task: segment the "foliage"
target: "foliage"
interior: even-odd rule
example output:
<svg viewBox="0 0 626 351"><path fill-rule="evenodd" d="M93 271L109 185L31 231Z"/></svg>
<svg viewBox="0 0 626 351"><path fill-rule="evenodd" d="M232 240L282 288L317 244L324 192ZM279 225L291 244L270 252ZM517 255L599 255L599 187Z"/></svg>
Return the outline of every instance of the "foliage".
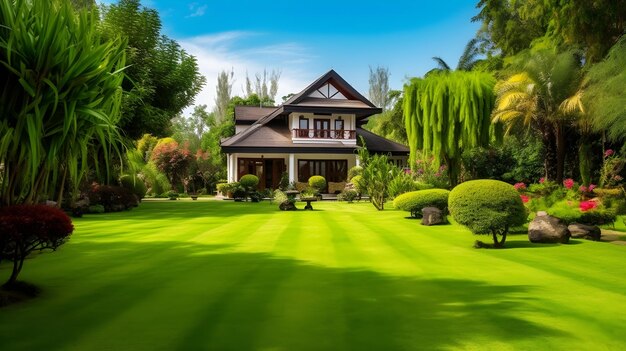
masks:
<svg viewBox="0 0 626 351"><path fill-rule="evenodd" d="M626 35L624 35L612 49L604 60L590 68L586 76L587 82L583 100L592 118L592 123L595 130L604 133L610 138L614 140L623 140L626 136L626 105L624 102L624 82L626 82L626 48Z"/></svg>
<svg viewBox="0 0 626 351"><path fill-rule="evenodd" d="M408 192L401 195L394 199L394 208L410 212L412 217L421 217L422 209L426 207L435 207L441 210L445 213L448 207L448 199L450 191L443 189L426 189L428 190L423 190Z"/></svg>
<svg viewBox="0 0 626 351"><path fill-rule="evenodd" d="M289 175L287 171L283 171L285 172L282 172L281 177L279 183L279 189L284 191L285 189L286 191L289 185Z"/></svg>
<svg viewBox="0 0 626 351"><path fill-rule="evenodd" d="M580 61L572 50L557 54L553 49L538 49L519 56L521 72L514 74L507 79L498 83L495 88L497 97L496 106L493 112L493 122L506 123L508 132L524 126L538 132L541 138L545 152L545 176L549 179L553 179L559 182L563 179L567 146L566 129L567 122L578 118L585 109L582 108L580 86L582 77L580 67Z"/></svg>
<svg viewBox="0 0 626 351"><path fill-rule="evenodd" d="M359 166L353 166L355 167L351 167L348 171L348 177L346 177L350 180L354 178L356 176L361 176L363 172L363 167Z"/></svg>
<svg viewBox="0 0 626 351"><path fill-rule="evenodd" d="M106 162L119 150L120 135L115 127L119 120L122 74L125 63L123 42L117 37L105 41L97 32L97 13L84 10L77 13L68 1L3 1L0 5L0 89L2 101L0 105L0 165L0 204L34 203L42 199L63 199L67 183L73 196L77 195L76 189L83 179L89 165L99 157Z"/></svg>
<svg viewBox="0 0 626 351"><path fill-rule="evenodd" d="M88 208L88 213L97 214L105 213L105 209L103 205L99 204L95 204L97 205L90 205Z"/></svg>
<svg viewBox="0 0 626 351"><path fill-rule="evenodd" d="M99 204L103 206L106 212L115 212L127 210L133 207L137 207L139 203L138 198L129 190L123 187L94 184L87 194L90 201L90 205L97 205Z"/></svg>
<svg viewBox="0 0 626 351"><path fill-rule="evenodd" d="M327 183L325 178L323 176L315 175L309 178L308 182L309 186L313 188L318 192L322 191L326 186Z"/></svg>
<svg viewBox="0 0 626 351"><path fill-rule="evenodd" d="M246 95L248 98L255 94L260 100L259 106L270 106L274 104L276 94L278 90L279 82L281 74L281 70L272 70L269 74L265 68L262 73L256 73L254 78L254 89L247 72L246 75Z"/></svg>
<svg viewBox="0 0 626 351"><path fill-rule="evenodd" d="M183 109L192 104L196 95L205 83L205 79L201 75L195 58L184 51L177 42L161 34L161 21L156 10L141 6L140 0L120 0L120 2L102 7L102 32L111 37L121 36L127 40L128 46L126 53L129 66L124 81L124 97L122 109L123 118L119 125L131 139L136 139L147 133L162 137L169 134L170 119L181 113Z"/></svg>
<svg viewBox="0 0 626 351"><path fill-rule="evenodd" d="M158 138L149 134L144 134L136 143L136 149L140 152L143 157L144 161L147 162L150 160L151 153L154 148L157 144L159 140Z"/></svg>
<svg viewBox="0 0 626 351"><path fill-rule="evenodd" d="M183 185L188 174L188 170L193 158L189 151L186 147L179 147L178 143L174 141L169 142L159 142L152 152L151 160L161 172L167 175L168 179L172 185L183 183Z"/></svg>
<svg viewBox="0 0 626 351"><path fill-rule="evenodd" d="M616 211L611 208L606 208L601 205L596 205L593 209L589 208L585 210L584 205L581 209L581 206L584 202L566 200L562 200L553 204L554 205L544 210L550 215L558 218L569 224L572 223L581 223L589 225L600 225L613 223L616 218Z"/></svg>
<svg viewBox="0 0 626 351"><path fill-rule="evenodd" d="M169 190L165 195L171 200L176 200L178 199L180 195L176 191L172 190Z"/></svg>
<svg viewBox="0 0 626 351"><path fill-rule="evenodd" d="M0 208L0 261L7 259L13 261L12 273L5 285L9 286L15 283L19 274L22 269L24 261L31 252L38 250L51 249L55 250L66 241L74 229L70 218L60 209L44 205L16 205Z"/></svg>
<svg viewBox="0 0 626 351"><path fill-rule="evenodd" d="M492 124L490 116L494 101L493 88L496 80L489 74L482 72L473 72L455 71L450 72L431 74L424 78L413 78L404 90L404 117L409 144L411 165L415 165L420 150L433 155L437 164L446 164L449 178L453 185L458 181L461 161L461 155L464 149L489 145L493 138L500 136L499 124Z"/></svg>
<svg viewBox="0 0 626 351"><path fill-rule="evenodd" d="M136 195L138 199L143 199L147 192L146 186L142 180L137 177L134 177L130 175L123 175L120 179L121 186L129 190Z"/></svg>
<svg viewBox="0 0 626 351"><path fill-rule="evenodd" d="M376 134L405 145L408 143L406 129L403 114L403 102L402 91L394 90L389 91L389 104L393 104L393 107L376 116L371 116L366 127Z"/></svg>
<svg viewBox="0 0 626 351"><path fill-rule="evenodd" d="M449 210L456 222L467 227L475 234L491 234L494 242L495 247L502 247L506 240L506 236L510 228L522 225L526 220L526 211L518 192L509 184L495 180L474 180L459 184L449 194ZM498 234L502 237L498 242Z"/></svg>
<svg viewBox="0 0 626 351"><path fill-rule="evenodd" d="M215 105L214 110L215 120L217 124L221 123L226 119L228 112L228 104L230 103L232 91L232 87L234 82L234 71L229 72L223 69L218 75L216 90Z"/></svg>
<svg viewBox="0 0 626 351"><path fill-rule="evenodd" d="M619 185L623 181L623 177L620 175L622 171L626 165L626 158L617 154L613 150L609 149L610 150L605 151L603 163L600 172L600 178L599 183L600 187L614 187Z"/></svg>
<svg viewBox="0 0 626 351"><path fill-rule="evenodd" d="M472 71L475 65L480 61L476 58L479 56L480 52L478 45L480 40L477 38L473 38L468 41L465 47L463 52L458 61L456 68L457 71ZM438 65L438 67L428 72L427 75L435 72L448 71L452 70L450 66L440 57L433 57L433 59Z"/></svg>
<svg viewBox="0 0 626 351"><path fill-rule="evenodd" d="M446 171L447 167L445 164L437 165L433 157L425 157L416 160L415 165L412 172L417 180L422 184L429 184L436 188L448 188L450 183Z"/></svg>
<svg viewBox="0 0 626 351"><path fill-rule="evenodd" d="M371 202L375 206L377 210L383 210L385 201L389 195L388 190L389 183L393 178L393 171L396 167L389 163L388 156L377 154L368 159L363 171L362 180L362 184L370 198Z"/></svg>
<svg viewBox="0 0 626 351"><path fill-rule="evenodd" d="M369 70L369 99L375 106L379 107L385 111L388 109L390 103L389 92L389 85L388 83L390 74L388 68L380 66L377 66L374 70L370 65Z"/></svg>
<svg viewBox="0 0 626 351"><path fill-rule="evenodd" d="M345 201L351 204L354 200L358 199L359 195L357 191L353 189L344 189L337 197L338 202L339 201Z"/></svg>
<svg viewBox="0 0 626 351"><path fill-rule="evenodd" d="M405 193L416 190L416 183L411 175L403 171L398 170L391 180L388 187L389 198L394 198L399 195Z"/></svg>
<svg viewBox="0 0 626 351"><path fill-rule="evenodd" d="M165 174L161 173L153 162L150 162L143 167L141 173L147 187L147 192L154 195L159 195L163 193L172 188L172 185Z"/></svg>
<svg viewBox="0 0 626 351"><path fill-rule="evenodd" d="M246 174L241 177L239 181L239 184L245 188L251 190L256 190L258 186L259 182L259 178L255 175L250 174Z"/></svg>
<svg viewBox="0 0 626 351"><path fill-rule="evenodd" d="M363 176L361 175L357 175L352 178L351 177L350 183L354 186L355 190L360 194L363 194L367 192L366 186L363 180Z"/></svg>

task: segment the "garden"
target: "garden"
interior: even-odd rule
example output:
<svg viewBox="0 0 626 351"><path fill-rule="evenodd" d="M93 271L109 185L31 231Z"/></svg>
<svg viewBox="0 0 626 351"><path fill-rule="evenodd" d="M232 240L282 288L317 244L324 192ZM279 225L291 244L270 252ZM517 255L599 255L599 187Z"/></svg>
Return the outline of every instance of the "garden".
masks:
<svg viewBox="0 0 626 351"><path fill-rule="evenodd" d="M279 212L275 203L239 203L201 199L152 200L129 212L86 215L74 220L75 232L71 240L54 253L43 253L29 260L20 277L36 283L43 290L39 298L0 309L0 337L5 350L57 349L62 350L108 349L209 349L233 350L252 349L305 350L370 349L564 349L623 349L621 327L626 322L621 306L626 305L623 257L626 246L573 238L569 244L530 244L526 234L510 234L504 250L475 250L473 234L455 223L423 227L418 220L405 219L408 213L388 207L382 213L368 203L319 202L314 211Z"/></svg>

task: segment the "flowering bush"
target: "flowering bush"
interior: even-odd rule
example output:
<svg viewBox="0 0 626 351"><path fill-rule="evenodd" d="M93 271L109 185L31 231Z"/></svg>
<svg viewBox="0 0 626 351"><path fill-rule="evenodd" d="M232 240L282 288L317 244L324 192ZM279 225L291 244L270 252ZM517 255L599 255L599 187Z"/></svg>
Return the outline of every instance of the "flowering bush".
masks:
<svg viewBox="0 0 626 351"><path fill-rule="evenodd" d="M530 197L526 195L522 195L524 194L520 195L520 199L521 198L523 203L528 203L530 201Z"/></svg>
<svg viewBox="0 0 626 351"><path fill-rule="evenodd" d="M573 179L569 178L563 181L563 185L568 189L572 189L575 183Z"/></svg>
<svg viewBox="0 0 626 351"><path fill-rule="evenodd" d="M522 182L517 182L519 183L514 184L514 188L519 191L523 191L527 189L526 184Z"/></svg>
<svg viewBox="0 0 626 351"><path fill-rule="evenodd" d="M446 171L448 166L444 165L436 166L433 156L429 158L421 159L417 160L413 173L417 180L421 183L428 184L432 184L436 188L447 188L449 185L448 173Z"/></svg>
<svg viewBox="0 0 626 351"><path fill-rule="evenodd" d="M584 212L597 208L597 203L594 201L581 201L579 205L580 210Z"/></svg>
<svg viewBox="0 0 626 351"><path fill-rule="evenodd" d="M620 156L612 150L608 148L604 154L603 164L600 173L600 178L599 185L602 187L618 187L623 180L621 173L626 165L626 159Z"/></svg>

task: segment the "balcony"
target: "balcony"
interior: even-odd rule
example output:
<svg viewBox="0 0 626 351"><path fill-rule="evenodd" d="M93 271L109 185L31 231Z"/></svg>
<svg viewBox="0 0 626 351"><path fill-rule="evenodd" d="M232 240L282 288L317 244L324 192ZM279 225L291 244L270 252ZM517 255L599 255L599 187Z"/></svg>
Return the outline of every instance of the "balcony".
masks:
<svg viewBox="0 0 626 351"><path fill-rule="evenodd" d="M356 130L348 130L314 129L293 129L293 138L323 139L340 140L347 140L356 139Z"/></svg>

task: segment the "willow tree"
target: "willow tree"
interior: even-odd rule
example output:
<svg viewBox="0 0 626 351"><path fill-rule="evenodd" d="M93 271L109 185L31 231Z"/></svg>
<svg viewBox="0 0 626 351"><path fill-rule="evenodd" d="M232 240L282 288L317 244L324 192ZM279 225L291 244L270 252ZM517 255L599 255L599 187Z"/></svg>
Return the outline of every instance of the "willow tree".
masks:
<svg viewBox="0 0 626 351"><path fill-rule="evenodd" d="M122 70L125 62L124 44L120 39L103 40L99 35L97 13L87 10L75 11L70 2L58 0L44 1L14 0L0 0L0 109L0 206L19 203L32 203L42 199L62 200L68 183L75 189L88 169L88 164L98 155L106 160L120 137L115 125L119 120L121 94Z"/></svg>
<svg viewBox="0 0 626 351"><path fill-rule="evenodd" d="M461 155L464 149L488 145L492 140L500 141L502 134L501 124L492 124L490 116L495 100L493 89L496 81L489 73L454 71L430 74L424 78L413 78L404 89L404 117L410 150L411 166L415 166L418 157L433 156L437 164L446 164L450 180L454 186L458 181L461 164Z"/></svg>

